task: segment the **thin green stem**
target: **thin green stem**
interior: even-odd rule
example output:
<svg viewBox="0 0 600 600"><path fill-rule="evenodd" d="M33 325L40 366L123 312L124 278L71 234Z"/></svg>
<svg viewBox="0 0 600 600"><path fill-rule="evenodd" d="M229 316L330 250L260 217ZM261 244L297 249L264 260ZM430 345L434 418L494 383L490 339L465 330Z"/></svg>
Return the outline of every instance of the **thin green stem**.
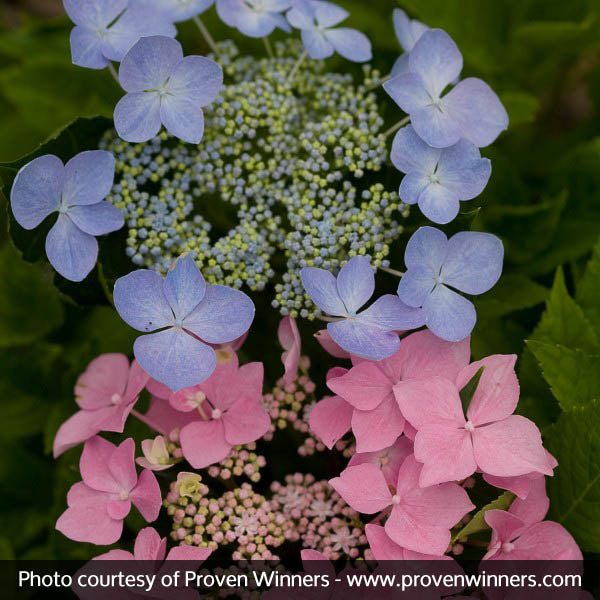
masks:
<svg viewBox="0 0 600 600"><path fill-rule="evenodd" d="M387 138L389 137L402 127L409 123L410 121L410 116L406 116L393 126L385 132L383 134L384 137Z"/></svg>
<svg viewBox="0 0 600 600"><path fill-rule="evenodd" d="M113 296L108 285L104 271L102 263L98 261L97 263L98 277L101 286L105 296L110 304L110 305L114 307L114 303Z"/></svg>
<svg viewBox="0 0 600 600"><path fill-rule="evenodd" d="M208 30L204 24L201 20L199 16L195 16L193 19L200 32L208 45L211 49L214 54L218 57L219 55L219 51L217 46L213 38Z"/></svg>
<svg viewBox="0 0 600 600"><path fill-rule="evenodd" d="M364 89L367 91L372 91L376 89L391 78L391 77L390 73L388 75L378 78L378 82L376 84L372 84Z"/></svg>
<svg viewBox="0 0 600 600"><path fill-rule="evenodd" d="M287 78L285 83L288 87L293 80L298 70L308 55L308 51L304 50L294 65Z"/></svg>
<svg viewBox="0 0 600 600"><path fill-rule="evenodd" d="M119 86L120 86L120 83L118 74L112 62L108 62L108 67L109 71Z"/></svg>
<svg viewBox="0 0 600 600"><path fill-rule="evenodd" d="M388 267L379 266L378 269L398 277L402 278L404 274L405 273Z"/></svg>
<svg viewBox="0 0 600 600"><path fill-rule="evenodd" d="M266 36L262 38L269 58L274 58L275 56L270 42L267 36Z"/></svg>

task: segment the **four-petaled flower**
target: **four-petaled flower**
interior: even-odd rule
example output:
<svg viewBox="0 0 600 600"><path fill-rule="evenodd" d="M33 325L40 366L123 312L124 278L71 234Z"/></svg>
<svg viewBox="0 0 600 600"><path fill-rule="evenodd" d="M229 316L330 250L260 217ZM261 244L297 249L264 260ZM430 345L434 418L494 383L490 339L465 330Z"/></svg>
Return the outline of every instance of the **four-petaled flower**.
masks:
<svg viewBox="0 0 600 600"><path fill-rule="evenodd" d="M468 78L459 82L448 94L442 95L446 87L459 76L463 65L462 55L449 35L441 30L435 29L424 32L410 53L407 72L401 73L384 84L384 89L403 110L410 115L412 125L419 136L430 146L441 148L455 145L462 137L481 147L491 144L508 125L508 115L498 97L486 83L477 78Z"/></svg>
<svg viewBox="0 0 600 600"><path fill-rule="evenodd" d="M348 28L333 28L350 16L347 11L333 3L320 0L297 0L294 6L286 15L289 22L293 27L301 30L301 35L305 50L312 59L323 59L331 56L336 52L347 59L356 62L365 62L372 59L372 48L369 39L361 32Z"/></svg>
<svg viewBox="0 0 600 600"><path fill-rule="evenodd" d="M19 225L28 230L36 228L51 214L57 212L58 218L46 237L45 248L48 259L57 272L68 280L82 281L94 267L98 254L98 242L94 236L106 234L120 229L125 222L121 211L105 200L113 185L115 165L113 154L103 151L90 151L80 153L64 164L59 158L53 155L40 156L21 168L16 177L11 192L11 205L14 216Z"/></svg>
<svg viewBox="0 0 600 600"><path fill-rule="evenodd" d="M405 252L406 272L400 281L397 292L400 299L404 305L422 309L425 325L438 336L448 341L459 341L470 335L476 321L476 313L472 302L455 292L452 288L473 295L482 294L494 286L501 274L504 253L502 242L492 234L470 231L457 233L449 239L438 229L427 226L419 228L408 242Z"/></svg>
<svg viewBox="0 0 600 600"><path fill-rule="evenodd" d="M395 167L406 175L401 182L399 193L403 202L410 205L417 204L424 215L433 222L441 224L449 223L458 215L460 201L473 199L481 193L487 184L491 173L491 161L480 156L479 148L465 139L459 140L455 145L442 149L434 148L425 143L415 132L413 126L409 125L399 130L392 144L391 159Z"/></svg>
<svg viewBox="0 0 600 600"><path fill-rule="evenodd" d="M175 26L156 6L155 2L146 6L133 5L126 0L64 0L64 6L68 15L76 25L72 31L70 40L73 65L96 69L103 69L109 65L111 61L121 61L129 49L143 36L160 35L174 37L177 33Z"/></svg>
<svg viewBox="0 0 600 600"><path fill-rule="evenodd" d="M154 10L159 10L169 20L173 22L182 22L199 15L207 10L212 6L215 0L129 0L135 5L143 5L145 9L150 8Z"/></svg>
<svg viewBox="0 0 600 600"><path fill-rule="evenodd" d="M358 314L358 310L372 297L375 287L374 272L367 258L360 256L355 256L342 267L336 279L330 272L320 268L308 267L303 268L300 274L304 288L314 303L327 314L342 318L338 321L329 323L327 328L333 340L345 350L356 356L374 360L380 360L392 355L400 347L400 341L395 331L413 329L424 324L422 312L419 308L410 308L393 295L384 295L377 300L367 309Z"/></svg>
<svg viewBox="0 0 600 600"><path fill-rule="evenodd" d="M282 12L288 9L292 4L292 0L216 0L217 13L223 22L229 26L237 29L246 36L258 38L270 35L276 27L286 32L290 32L290 28Z"/></svg>
<svg viewBox="0 0 600 600"><path fill-rule="evenodd" d="M207 344L224 343L236 339L248 330L254 317L254 305L248 296L242 292L220 285L208 286L190 254L178 259L164 280L157 272L149 270L137 270L117 280L114 289L115 306L122 319L138 331L155 333L138 337L134 344L134 353L142 368L152 377L175 391L195 385L209 377L214 370L217 362L215 350Z"/></svg>
<svg viewBox="0 0 600 600"><path fill-rule="evenodd" d="M120 84L127 93L116 105L114 115L115 127L120 137L129 142L145 142L157 135L162 124L170 134L190 143L200 143L204 132L204 117L202 107L211 103L219 93L223 82L222 68L209 58L198 56L184 56L181 44L172 38L160 36L142 38L125 56L120 66L119 77Z"/></svg>
<svg viewBox="0 0 600 600"><path fill-rule="evenodd" d="M410 53L416 43L425 32L430 28L418 20L411 20L401 8L395 8L393 12L393 23L396 36L404 52L397 60L392 68L391 75L393 77L408 70L408 62Z"/></svg>

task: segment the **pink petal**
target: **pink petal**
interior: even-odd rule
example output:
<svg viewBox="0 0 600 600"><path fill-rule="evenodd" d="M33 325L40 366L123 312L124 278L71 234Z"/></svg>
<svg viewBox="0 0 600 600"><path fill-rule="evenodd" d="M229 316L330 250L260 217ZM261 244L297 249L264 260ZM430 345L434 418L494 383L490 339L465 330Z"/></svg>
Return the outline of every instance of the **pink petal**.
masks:
<svg viewBox="0 0 600 600"><path fill-rule="evenodd" d="M80 470L83 481L91 488L100 491L116 493L121 491L120 487L109 467L111 457L116 448L113 444L98 436L94 436L85 443L80 460Z"/></svg>
<svg viewBox="0 0 600 600"><path fill-rule="evenodd" d="M131 553L123 550L115 549L99 555L94 557L92 560L135 560L134 555Z"/></svg>
<svg viewBox="0 0 600 600"><path fill-rule="evenodd" d="M328 482L352 508L361 513L371 514L382 510L392 503L392 497L384 477L380 470L371 463L346 468L338 477L332 479Z"/></svg>
<svg viewBox="0 0 600 600"><path fill-rule="evenodd" d="M140 474L137 484L130 494L130 499L148 523L157 519L162 505L162 498L160 488L155 476L152 471L145 469Z"/></svg>
<svg viewBox="0 0 600 600"><path fill-rule="evenodd" d="M375 409L368 411L354 410L352 417L352 430L356 440L356 448L358 452L365 452L376 451L392 445L402 433L405 422L394 398L393 394L389 394Z"/></svg>
<svg viewBox="0 0 600 600"><path fill-rule="evenodd" d="M337 441L343 437L350 429L353 410L351 406L340 397L335 396L324 398L315 404L310 411L309 420L309 426L314 435L323 442L327 448L331 449Z"/></svg>
<svg viewBox="0 0 600 600"><path fill-rule="evenodd" d="M124 399L127 401L133 402L139 395L146 386L150 379L149 375L144 371L137 361L134 359L129 370L129 371L126 389L124 395Z"/></svg>
<svg viewBox="0 0 600 600"><path fill-rule="evenodd" d="M476 471L477 465L475 461L471 436L465 429L459 429L451 425L441 424L432 424L422 427L417 433L414 446L416 459L424 464L420 479L420 485L424 487L449 481L458 481L466 478Z"/></svg>
<svg viewBox="0 0 600 600"><path fill-rule="evenodd" d="M301 344L300 335L295 320L290 316L285 316L280 322L278 329L278 338L281 345L285 350L282 355L282 361L285 369L283 379L285 384L293 382L296 378L301 349Z"/></svg>
<svg viewBox="0 0 600 600"><path fill-rule="evenodd" d="M207 467L222 460L228 456L231 451L232 445L227 442L225 438L225 431L222 419L207 422L203 421L198 421L188 424L181 430L180 439L182 450L185 458L196 469Z"/></svg>
<svg viewBox="0 0 600 600"><path fill-rule="evenodd" d="M146 420L154 424L154 430L165 435L176 428L181 428L190 423L199 420L200 416L197 412L191 413L184 413L171 407L168 401L155 397L151 399L149 408L144 416Z"/></svg>
<svg viewBox="0 0 600 600"><path fill-rule="evenodd" d="M354 466L368 463L373 464L381 469L388 485L395 486L397 481L399 468L406 457L413 452L413 445L409 439L404 436L400 436L392 446L375 452L357 453L352 456L347 466Z"/></svg>
<svg viewBox="0 0 600 600"><path fill-rule="evenodd" d="M544 521L531 526L514 542L515 550L507 556L518 560L561 560L582 561L583 557L577 544L573 538L562 525L551 521Z"/></svg>
<svg viewBox="0 0 600 600"><path fill-rule="evenodd" d="M342 377L344 375L349 372L349 369L348 369L341 367L332 367L327 371L326 376L326 382L327 382L331 379Z"/></svg>
<svg viewBox="0 0 600 600"><path fill-rule="evenodd" d="M474 454L477 464L483 472L499 476L515 476L522 475L535 471L552 476L552 470L549 465L542 443L540 432L533 422L521 416L513 415L505 419L482 427L477 427L472 435Z"/></svg>
<svg viewBox="0 0 600 600"><path fill-rule="evenodd" d="M124 521L112 519L105 510L100 509L96 504L91 506L80 506L68 508L58 519L56 525L56 529L72 540L80 542L85 542L100 545L107 545L117 542L121 536Z"/></svg>
<svg viewBox="0 0 600 600"><path fill-rule="evenodd" d="M418 430L428 424L439 424L454 425L462 428L466 422L463 413L462 406L458 391L454 383L441 377L436 376L423 380L410 380L394 386L394 393L403 416Z"/></svg>
<svg viewBox="0 0 600 600"><path fill-rule="evenodd" d="M150 378L146 384L146 388L152 395L156 397L164 400L168 400L172 393L172 392L168 387L161 383L151 378Z"/></svg>
<svg viewBox="0 0 600 600"><path fill-rule="evenodd" d="M198 566L210 556L213 551L208 548L204 548L187 545L177 546L171 548L165 560L190 561L195 561ZM195 566L191 563L187 563L186 567L190 566L190 570L195 570Z"/></svg>
<svg viewBox="0 0 600 600"><path fill-rule="evenodd" d="M56 434L53 444L53 455L56 458L67 450L79 444L84 442L95 435L102 430L102 424L111 416L114 411L114 407L108 406L97 410L81 410L77 412L61 425Z"/></svg>
<svg viewBox="0 0 600 600"><path fill-rule="evenodd" d="M400 546L390 539L385 531L384 527L373 524L366 524L365 531L369 545L374 557L377 561L390 560L405 560L405 550Z"/></svg>
<svg viewBox="0 0 600 600"><path fill-rule="evenodd" d="M516 498L512 503L509 509L509 512L523 521L527 526L543 520L547 513L549 508L549 500L546 491L546 479L542 476L534 480L531 480L531 484L529 492L526 499Z"/></svg>
<svg viewBox="0 0 600 600"><path fill-rule="evenodd" d="M301 559L304 561L311 561L315 560L324 561L328 561L327 557L326 557L320 552L313 550L309 549L305 549L301 551Z"/></svg>
<svg viewBox="0 0 600 600"><path fill-rule="evenodd" d="M152 527L147 527L140 530L135 541L134 549L134 553L136 560L163 560L165 556L167 542L166 538L161 538L157 531Z"/></svg>
<svg viewBox="0 0 600 600"><path fill-rule="evenodd" d="M131 502L128 500L120 500L118 499L110 501L106 506L106 509L110 517L117 520L123 520L129 513L131 509Z"/></svg>
<svg viewBox="0 0 600 600"><path fill-rule="evenodd" d="M242 397L222 416L226 441L231 445L246 444L254 441L260 438L269 430L271 423L270 417L261 403L259 399L251 397Z"/></svg>
<svg viewBox="0 0 600 600"><path fill-rule="evenodd" d="M410 440L414 442L414 441L416 437L417 431L407 420L405 423L404 432L403 432L406 437Z"/></svg>
<svg viewBox="0 0 600 600"><path fill-rule="evenodd" d="M487 524L491 527L493 532L490 547L499 543L501 544L505 542L513 540L523 531L526 526L522 520L506 511L495 509L491 509L484 512L484 518Z"/></svg>
<svg viewBox="0 0 600 600"><path fill-rule="evenodd" d="M485 367L478 385L467 412L468 417L476 426L501 420L512 414L516 407L519 397L519 385L514 368L517 357L513 355L493 355L471 364L462 370L458 376L456 383L458 388L462 389L481 367Z"/></svg>
<svg viewBox="0 0 600 600"><path fill-rule="evenodd" d="M304 572L315 575L327 575L330 581L334 580L336 576L335 568L332 562L320 552L310 549L303 549L301 552L301 558L303 562ZM283 596L288 600L295 598L300 599L304 597L302 594L297 595L288 593L288 595ZM309 598L316 600L321 597L321 594L316 595L310 594ZM323 600L327 599L327 594L323 594Z"/></svg>
<svg viewBox="0 0 600 600"><path fill-rule="evenodd" d="M327 329L322 329L315 334L315 337L324 350L332 356L336 358L350 358L350 354L346 351L341 348L337 343L333 341Z"/></svg>
<svg viewBox="0 0 600 600"><path fill-rule="evenodd" d="M367 411L375 408L392 392L392 383L375 362L366 361L351 368L344 376L328 379L327 386L337 395L341 397L358 410Z"/></svg>
<svg viewBox="0 0 600 600"><path fill-rule="evenodd" d="M533 479L529 474L513 477L503 477L495 476L484 473L483 478L486 482L495 487L509 491L519 498L523 499L526 498L530 490ZM533 473L538 477L544 477L541 473Z"/></svg>
<svg viewBox="0 0 600 600"><path fill-rule="evenodd" d="M78 379L75 386L76 401L81 408L92 410L112 404L111 398L114 394L123 395L126 387L129 373L129 361L125 355L113 353L100 355L90 363L84 372Z"/></svg>
<svg viewBox="0 0 600 600"><path fill-rule="evenodd" d="M120 491L129 491L133 489L137 482L137 473L135 467L135 443L132 438L128 438L121 443L113 452L109 460L109 467L114 479L119 486Z"/></svg>
<svg viewBox="0 0 600 600"><path fill-rule="evenodd" d="M71 486L67 494L67 505L70 507L75 507L81 505L96 505L104 508L111 499L112 495L105 492L101 492L88 487L84 482L77 482Z"/></svg>

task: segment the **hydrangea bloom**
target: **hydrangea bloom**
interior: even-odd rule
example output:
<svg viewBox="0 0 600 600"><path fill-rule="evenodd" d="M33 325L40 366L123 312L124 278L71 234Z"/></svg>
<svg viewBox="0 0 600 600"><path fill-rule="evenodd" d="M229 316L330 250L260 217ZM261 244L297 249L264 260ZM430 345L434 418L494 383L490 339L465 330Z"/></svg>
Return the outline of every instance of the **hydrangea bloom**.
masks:
<svg viewBox="0 0 600 600"><path fill-rule="evenodd" d="M153 472L144 469L139 477L136 472L134 458L135 443L132 438L125 439L118 447L97 436L86 441L80 460L80 470L83 481L74 484L70 489L67 496L68 509L59 517L55 527L72 540L102 545L115 543L121 536L124 519L130 511L132 502L147 522L154 521L158 516L162 502L160 489Z"/></svg>
<svg viewBox="0 0 600 600"><path fill-rule="evenodd" d="M415 441L415 457L424 464L420 479L421 486L429 486L437 483L466 479L478 469L487 474L504 477L520 476L535 471L548 475L552 475L552 468L543 446L539 429L527 418L513 414L519 399L519 387L514 370L516 355L495 355L473 363L461 370L455 382L436 376L429 379L403 383L394 390L402 414L417 430ZM459 393L481 367L485 367L465 418Z"/></svg>
<svg viewBox="0 0 600 600"><path fill-rule="evenodd" d="M172 22L166 18L164 14L156 9L156 4L141 6L129 4L127 0L63 0L65 10L75 25L70 38L73 64L94 69L103 69L109 65L110 61L121 61L129 49L142 37L154 35L175 36L177 31Z"/></svg>
<svg viewBox="0 0 600 600"><path fill-rule="evenodd" d="M365 62L372 59L372 48L369 39L362 33L356 30L348 28L333 28L348 17L349 13L344 9L333 3L319 0L299 0L287 14L287 19L292 26L301 30L302 40L306 51L312 59L323 59L331 56L336 52L347 59L356 62Z"/></svg>
<svg viewBox="0 0 600 600"><path fill-rule="evenodd" d="M375 465L365 464L348 468L329 482L351 507L361 513L372 514L383 510L391 506L391 512L385 524L385 532L397 544L408 550L425 554L443 555L446 550L451 538L449 529L474 508L465 490L455 483L449 483L423 488L419 487L419 477L421 466L412 455L405 459L399 471L395 492L391 492L382 473Z"/></svg>
<svg viewBox="0 0 600 600"><path fill-rule="evenodd" d="M301 343L300 336L296 322L292 317L286 316L281 321L278 328L278 339L284 350L281 357L285 370L283 380L285 384L291 383L296 379L301 350Z"/></svg>
<svg viewBox="0 0 600 600"><path fill-rule="evenodd" d="M119 74L120 84L127 93L116 105L114 115L115 128L122 138L131 142L145 142L157 135L162 124L170 134L190 143L199 143L204 134L204 116L201 108L211 103L219 93L223 82L223 73L221 67L211 60L200 56L189 56L184 58L182 46L177 40L163 36L152 36L141 39L127 54L120 65Z"/></svg>
<svg viewBox="0 0 600 600"><path fill-rule="evenodd" d="M24 228L30 230L36 228L51 214L57 212L59 217L47 235L45 246L47 257L57 272L68 280L82 281L94 267L98 254L98 243L94 236L106 234L120 229L124 223L124 218L120 210L104 200L112 188L114 176L115 162L112 154L104 151L89 151L80 153L68 161L66 165L55 155L40 156L21 168L16 177L11 192L11 207L16 221Z"/></svg>
<svg viewBox="0 0 600 600"><path fill-rule="evenodd" d="M416 19L411 20L401 8L395 8L393 12L393 23L396 36L404 52L397 60L392 68L391 75L393 77L408 70L408 63L409 55L415 44L425 32L430 28Z"/></svg>
<svg viewBox="0 0 600 600"><path fill-rule="evenodd" d="M425 325L438 336L449 341L458 341L470 335L476 321L476 313L473 304L451 288L473 295L481 294L493 287L500 277L504 253L501 241L493 235L479 232L460 232L448 239L442 231L431 227L422 227L410 238L405 251L405 261L407 269L398 286L398 296L404 305L422 309Z"/></svg>
<svg viewBox="0 0 600 600"><path fill-rule="evenodd" d="M269 36L276 27L289 33L290 28L282 12L288 9L292 4L292 0L216 0L217 12L222 21L229 26L236 28L244 35L257 38Z"/></svg>
<svg viewBox="0 0 600 600"><path fill-rule="evenodd" d="M508 125L508 115L498 97L486 83L476 78L468 78L461 81L447 94L442 95L446 87L459 76L463 65L462 56L456 45L447 33L438 29L425 32L415 44L408 59L408 72L401 73L384 84L384 89L403 110L410 115L415 131L430 146L442 148L456 144L463 137L479 147L490 145Z"/></svg>
<svg viewBox="0 0 600 600"><path fill-rule="evenodd" d="M356 439L357 452L373 452L391 446L404 429L405 422L394 396L394 386L417 379L422 379L438 374L454 380L462 368L468 365L470 351L468 339L455 344L442 341L427 330L409 335L403 339L398 352L386 359L377 362L361 361L348 371L338 369L335 377L328 377L327 385L338 396L321 400L311 411L310 427L329 448L351 428ZM346 402L346 407L340 401L340 397ZM348 424L344 431L342 424Z"/></svg>
<svg viewBox="0 0 600 600"><path fill-rule="evenodd" d="M397 481L399 469L405 458L413 453L413 444L406 436L400 436L391 446L378 451L370 452L358 452L353 455L348 463L348 467L364 464L373 464L380 469L388 485L394 486Z"/></svg>
<svg viewBox="0 0 600 600"><path fill-rule="evenodd" d="M155 471L166 470L174 465L170 460L170 456L164 436L160 435L151 440L147 438L141 442L142 451L144 456L136 459L137 464L144 468Z"/></svg>
<svg viewBox="0 0 600 600"><path fill-rule="evenodd" d="M150 379L135 360L130 367L127 357L121 354L103 354L92 361L83 374L79 377L75 386L76 401L81 409L60 426L53 442L53 453L55 458L68 449L91 438L101 431L123 432L126 419L137 401L139 394Z"/></svg>
<svg viewBox="0 0 600 600"><path fill-rule="evenodd" d="M133 4L142 6L146 9L150 8L154 10L159 10L170 22L180 22L185 21L204 12L213 5L215 0L130 0Z"/></svg>
<svg viewBox="0 0 600 600"><path fill-rule="evenodd" d="M491 173L491 162L486 158L482 158L478 148L469 141L462 139L452 146L441 149L434 148L425 143L416 133L412 126L408 125L397 132L392 146L391 159L396 168L406 174L401 183L399 193L402 201L408 204L418 204L421 211L427 218L436 223L445 224L453 220L458 215L460 201L473 199L481 193L487 184Z"/></svg>
<svg viewBox="0 0 600 600"><path fill-rule="evenodd" d="M359 309L370 299L374 291L375 283L373 270L367 258L360 256L355 256L342 267L336 279L329 271L314 267L304 267L300 274L304 288L315 304L325 312L332 316L341 317L340 321L329 323L327 328L333 340L345 350L356 356L376 360L380 360L392 355L399 347L400 341L395 331L413 329L422 325L424 321L421 311L417 308L410 308L392 295L384 295L377 300L367 309L359 313Z"/></svg>
<svg viewBox="0 0 600 600"><path fill-rule="evenodd" d="M254 317L254 306L250 298L240 291L218 285L208 286L190 254L177 260L164 280L157 272L148 270L137 270L117 280L114 290L115 307L124 321L139 331L155 333L138 337L134 345L134 354L141 365L148 374L174 391L195 385L206 379L214 371L216 364L215 350L207 344L222 343L236 339L248 330Z"/></svg>

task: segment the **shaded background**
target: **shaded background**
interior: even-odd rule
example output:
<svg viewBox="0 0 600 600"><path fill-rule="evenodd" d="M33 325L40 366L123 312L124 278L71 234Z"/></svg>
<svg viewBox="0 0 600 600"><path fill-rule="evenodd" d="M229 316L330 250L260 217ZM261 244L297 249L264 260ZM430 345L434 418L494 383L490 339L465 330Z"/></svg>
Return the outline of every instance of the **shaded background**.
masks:
<svg viewBox="0 0 600 600"><path fill-rule="evenodd" d="M483 196L465 205L464 226L499 234L505 243L506 261L504 276L494 290L477 299L479 320L472 339L475 358L494 353L518 353L521 388L520 411L541 425L547 444L562 464L549 486L552 505L550 517L563 522L590 554L600 553L600 405L600 249L589 262L600 233L600 8L598 0L379 0L369 3L358 0L339 0L353 14L347 25L362 29L374 42L374 64L387 74L400 50L391 22L391 11L396 5L433 27L443 27L455 39L465 58L464 76L481 76L498 92L510 115L510 129L482 153L492 159L493 175ZM6 209L0 211L0 482L0 558L86 558L98 552L94 547L71 542L53 530L55 519L64 510L66 489L78 478L78 450L72 450L55 463L49 454L56 427L74 410L72 389L77 376L98 353L112 351L129 353L134 335L109 306L78 307L52 285L53 274L48 265L24 263L6 240ZM71 23L62 15L61 2L50 0L0 1L0 162L10 162L29 152L55 131L80 116L110 116L121 91L106 71L99 72L71 66L68 40ZM281 370L275 334L278 315L264 310L245 350L250 358L264 358L271 385ZM212 10L205 20L217 40L232 37L247 52L265 53L261 42L244 39L220 23ZM320 463L302 462L290 452L265 474L276 478L291 470L319 470L333 458L323 456ZM178 27L187 53L208 52L192 24ZM388 126L400 118L397 106L381 92L380 102ZM315 327L302 323L305 345L316 362L325 357L309 338ZM400 182L400 175L391 168L382 176L392 188ZM125 540L140 527L134 514L129 515ZM333 59L330 67L360 72L360 68ZM127 432L139 437L145 433L142 426L129 423ZM396 248L391 264L402 265L402 253ZM421 222L416 214L407 222L410 229ZM258 304L269 305L265 298L255 298Z"/></svg>

